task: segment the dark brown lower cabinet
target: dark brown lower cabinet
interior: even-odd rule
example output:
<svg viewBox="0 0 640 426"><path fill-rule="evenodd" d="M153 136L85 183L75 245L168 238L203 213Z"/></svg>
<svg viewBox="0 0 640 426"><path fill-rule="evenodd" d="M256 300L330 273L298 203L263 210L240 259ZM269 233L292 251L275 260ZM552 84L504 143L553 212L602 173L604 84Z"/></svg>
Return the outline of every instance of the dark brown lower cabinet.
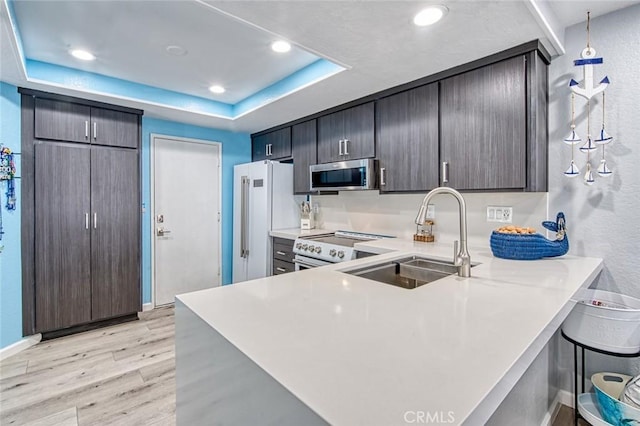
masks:
<svg viewBox="0 0 640 426"><path fill-rule="evenodd" d="M273 275L278 275L295 271L294 259L295 255L293 252L293 243L295 241L281 238L273 237Z"/></svg>
<svg viewBox="0 0 640 426"><path fill-rule="evenodd" d="M140 229L138 193L138 155L137 150L40 142L35 145L35 262L36 273L35 294L35 316L36 332L45 332L138 312L140 307L139 260L139 241Z"/></svg>
<svg viewBox="0 0 640 426"><path fill-rule="evenodd" d="M90 258L91 239L89 222L90 202L90 149L83 147L74 147L39 142L35 147L35 162L36 166L35 183L36 208L35 213L35 277L37 284L35 288L36 332L60 329L91 321Z"/></svg>
<svg viewBox="0 0 640 426"><path fill-rule="evenodd" d="M107 148L91 148L91 211L94 216L91 244L91 294L92 320L98 320L137 312L140 306L139 275L139 228L138 191L137 187L138 177L138 158L137 151Z"/></svg>

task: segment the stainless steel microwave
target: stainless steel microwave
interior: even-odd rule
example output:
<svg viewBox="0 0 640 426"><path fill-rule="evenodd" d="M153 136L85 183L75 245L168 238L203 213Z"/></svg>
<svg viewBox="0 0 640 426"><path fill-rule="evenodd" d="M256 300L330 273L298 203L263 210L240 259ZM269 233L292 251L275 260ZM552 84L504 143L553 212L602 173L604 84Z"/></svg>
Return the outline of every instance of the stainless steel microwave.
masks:
<svg viewBox="0 0 640 426"><path fill-rule="evenodd" d="M375 173L375 160L371 159L361 159L314 165L310 165L310 190L314 192L348 190L364 190L375 189L376 182Z"/></svg>

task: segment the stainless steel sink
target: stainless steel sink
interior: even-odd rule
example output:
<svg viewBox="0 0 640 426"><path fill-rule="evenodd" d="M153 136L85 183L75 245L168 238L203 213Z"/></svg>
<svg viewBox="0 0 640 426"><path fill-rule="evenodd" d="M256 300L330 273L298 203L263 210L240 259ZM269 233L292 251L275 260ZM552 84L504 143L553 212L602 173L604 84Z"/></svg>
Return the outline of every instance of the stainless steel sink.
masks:
<svg viewBox="0 0 640 426"><path fill-rule="evenodd" d="M428 283L432 282L450 275L457 274L458 268L450 262L436 260L415 256L390 260L379 264L356 268L349 270L344 270L341 272L408 289L413 289Z"/></svg>

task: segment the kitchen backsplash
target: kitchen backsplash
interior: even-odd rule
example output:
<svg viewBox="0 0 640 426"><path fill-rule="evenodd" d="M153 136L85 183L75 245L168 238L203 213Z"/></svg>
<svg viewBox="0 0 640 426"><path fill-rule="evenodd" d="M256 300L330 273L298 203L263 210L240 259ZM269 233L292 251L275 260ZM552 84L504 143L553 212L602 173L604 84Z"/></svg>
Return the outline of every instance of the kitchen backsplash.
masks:
<svg viewBox="0 0 640 426"><path fill-rule="evenodd" d="M334 230L340 229L389 234L404 238L412 238L416 228L414 221L425 194L389 194L381 195L376 191L351 191L341 192L337 195L312 196L312 202L320 207L316 219L316 226ZM548 193L464 193L464 197L467 205L468 237L470 246L488 246L491 231L503 225L502 223L487 222L486 217L487 206L509 206L513 208L513 224L535 228L538 232L543 233L542 220L554 220L556 212L547 213ZM458 203L452 196L440 195L432 199L435 206L434 233L437 241L452 241L459 237Z"/></svg>

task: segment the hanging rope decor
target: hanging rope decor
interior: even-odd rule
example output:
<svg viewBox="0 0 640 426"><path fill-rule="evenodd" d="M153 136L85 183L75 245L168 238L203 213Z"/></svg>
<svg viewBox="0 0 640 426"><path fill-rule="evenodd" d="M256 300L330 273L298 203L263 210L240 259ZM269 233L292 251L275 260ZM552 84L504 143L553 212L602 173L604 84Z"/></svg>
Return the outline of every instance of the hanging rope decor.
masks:
<svg viewBox="0 0 640 426"><path fill-rule="evenodd" d="M590 46L590 12L587 12L587 42L586 47L581 53L581 59L574 60L574 65L583 68L583 79L580 83L572 78L569 84L571 92L571 121L569 134L563 141L572 147L570 167L563 174L568 177L575 177L580 174L580 170L575 161L574 154L575 150L574 146L582 142L576 131L575 116L575 95L581 96L587 100L587 118L586 141L578 150L586 155L586 162L583 180L586 185L592 185L595 181L591 160L592 154L601 147L601 159L596 171L599 176L604 177L612 176L612 172L607 165L605 157L605 145L614 140L605 130L605 96L604 91L610 83L606 75L594 88L593 71L593 66L603 64L603 57L596 57L596 50ZM591 110L592 104L591 99L602 93L602 119L601 128L594 139L591 132Z"/></svg>
<svg viewBox="0 0 640 426"><path fill-rule="evenodd" d="M0 181L7 181L7 190L5 194L7 198L6 204L5 206L7 210L15 210L16 206L15 186L14 181L16 171L14 159L14 156L10 149L6 147L0 147Z"/></svg>
<svg viewBox="0 0 640 426"><path fill-rule="evenodd" d="M16 201L14 180L16 172L14 157L10 149L9 148L0 146L0 182L7 181L7 189L5 194L7 199L5 207L9 210L15 210L16 206ZM4 233L2 222L2 207L0 204L0 242ZM3 247L0 245L0 253Z"/></svg>

